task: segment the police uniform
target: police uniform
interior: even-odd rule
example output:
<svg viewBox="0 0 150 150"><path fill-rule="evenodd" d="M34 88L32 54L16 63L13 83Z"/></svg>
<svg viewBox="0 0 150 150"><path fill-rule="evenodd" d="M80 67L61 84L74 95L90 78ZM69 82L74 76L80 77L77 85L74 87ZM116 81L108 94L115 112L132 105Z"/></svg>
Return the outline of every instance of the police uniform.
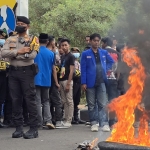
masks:
<svg viewBox="0 0 150 150"><path fill-rule="evenodd" d="M1 115L2 109L2 105L4 102L6 98L6 81L7 83L6 76L7 63L7 59L2 58L1 53L1 48L3 47L3 43L1 41L0 43L0 117ZM3 38L4 39L0 39L1 40L4 42L7 37L7 35L4 30L0 30L0 34ZM1 122L0 120L0 128L4 127L4 126Z"/></svg>
<svg viewBox="0 0 150 150"><path fill-rule="evenodd" d="M12 115L14 123L16 127L16 131L13 133L12 137L14 138L18 138L24 136L24 138L34 138L38 136L37 127L37 109L35 97L36 93L34 82L34 78L35 74L34 69L35 68L34 63L34 59L37 55L37 51L33 51L27 55L29 56L25 58L25 54L17 55L17 51L22 48L25 47L26 41L29 41L30 37L29 35L25 35L24 37L19 37L19 35L15 35L17 36L12 36L8 38L2 50L2 55L4 58L8 58L10 59L9 80L9 85L10 93L12 100ZM23 98L25 99L29 115L30 129L28 132L23 135L23 128L22 130L23 123L22 106L23 102ZM26 17L20 16L16 18L19 21L28 24L30 23L28 19Z"/></svg>

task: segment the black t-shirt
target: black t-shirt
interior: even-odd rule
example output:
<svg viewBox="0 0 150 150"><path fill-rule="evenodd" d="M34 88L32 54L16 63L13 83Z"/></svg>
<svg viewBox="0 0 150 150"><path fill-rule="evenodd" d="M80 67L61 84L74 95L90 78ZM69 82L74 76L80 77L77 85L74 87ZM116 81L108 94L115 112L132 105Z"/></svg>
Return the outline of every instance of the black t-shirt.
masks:
<svg viewBox="0 0 150 150"><path fill-rule="evenodd" d="M75 58L70 52L67 54L62 56L61 59L61 71L59 79L61 81L68 80L70 72L70 68L71 64L73 67L75 62Z"/></svg>
<svg viewBox="0 0 150 150"><path fill-rule="evenodd" d="M95 86L99 86L100 84L104 82L102 72L102 68L100 58L99 53L95 53L93 52L95 57L96 65L96 75Z"/></svg>

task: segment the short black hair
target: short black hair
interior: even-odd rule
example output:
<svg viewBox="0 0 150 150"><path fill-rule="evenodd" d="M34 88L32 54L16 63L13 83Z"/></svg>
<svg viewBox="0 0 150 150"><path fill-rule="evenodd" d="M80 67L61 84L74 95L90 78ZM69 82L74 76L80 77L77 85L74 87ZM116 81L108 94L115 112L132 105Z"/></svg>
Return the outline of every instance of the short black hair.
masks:
<svg viewBox="0 0 150 150"><path fill-rule="evenodd" d="M39 39L39 43L43 44L47 44L48 40L49 39Z"/></svg>
<svg viewBox="0 0 150 150"><path fill-rule="evenodd" d="M51 43L55 38L55 37L51 35L48 37L49 43Z"/></svg>
<svg viewBox="0 0 150 150"><path fill-rule="evenodd" d="M58 43L64 38L60 37L58 39Z"/></svg>
<svg viewBox="0 0 150 150"><path fill-rule="evenodd" d="M66 38L64 38L60 40L60 44L64 43L62 42L68 42L66 43L70 44L70 40Z"/></svg>
<svg viewBox="0 0 150 150"><path fill-rule="evenodd" d="M103 37L101 41L105 44L108 44L106 45L111 47L113 44L113 42L111 38L107 37L104 38Z"/></svg>
<svg viewBox="0 0 150 150"><path fill-rule="evenodd" d="M85 37L85 38L88 37L90 38L90 36L88 35L86 36Z"/></svg>
<svg viewBox="0 0 150 150"><path fill-rule="evenodd" d="M91 35L90 36L90 40L92 40L96 38L97 36L100 40L101 38L100 34L96 33L95 33Z"/></svg>
<svg viewBox="0 0 150 150"><path fill-rule="evenodd" d="M116 47L116 51L121 52L122 48L123 50L125 46L125 44L121 44Z"/></svg>

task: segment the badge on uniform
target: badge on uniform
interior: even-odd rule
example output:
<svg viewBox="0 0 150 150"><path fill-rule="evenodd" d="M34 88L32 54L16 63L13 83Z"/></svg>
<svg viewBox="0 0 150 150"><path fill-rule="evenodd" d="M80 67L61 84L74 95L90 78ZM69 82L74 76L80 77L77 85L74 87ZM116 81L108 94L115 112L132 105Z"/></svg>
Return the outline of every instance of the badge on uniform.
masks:
<svg viewBox="0 0 150 150"><path fill-rule="evenodd" d="M93 58L91 56L87 56L87 58Z"/></svg>
<svg viewBox="0 0 150 150"><path fill-rule="evenodd" d="M4 61L0 61L0 70L6 70L6 62Z"/></svg>
<svg viewBox="0 0 150 150"><path fill-rule="evenodd" d="M16 48L17 44L15 43L9 43L10 50L12 48Z"/></svg>

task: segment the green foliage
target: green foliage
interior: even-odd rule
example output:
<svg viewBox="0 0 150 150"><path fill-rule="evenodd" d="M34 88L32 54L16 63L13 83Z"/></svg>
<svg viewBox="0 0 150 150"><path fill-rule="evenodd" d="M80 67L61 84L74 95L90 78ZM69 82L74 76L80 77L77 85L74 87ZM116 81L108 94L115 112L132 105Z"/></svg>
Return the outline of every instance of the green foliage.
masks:
<svg viewBox="0 0 150 150"><path fill-rule="evenodd" d="M77 46L81 47L84 46L84 39L86 35L90 35L92 33L97 32L104 36L112 26L116 20L116 19L121 12L121 7L120 0L56 0L43 0L41 4L41 0L31 0L29 4L29 8L30 12L29 13L32 24L31 25L31 32L35 34L37 34L40 32L46 32L58 38L59 37L68 37L70 40L71 38L72 46Z"/></svg>

